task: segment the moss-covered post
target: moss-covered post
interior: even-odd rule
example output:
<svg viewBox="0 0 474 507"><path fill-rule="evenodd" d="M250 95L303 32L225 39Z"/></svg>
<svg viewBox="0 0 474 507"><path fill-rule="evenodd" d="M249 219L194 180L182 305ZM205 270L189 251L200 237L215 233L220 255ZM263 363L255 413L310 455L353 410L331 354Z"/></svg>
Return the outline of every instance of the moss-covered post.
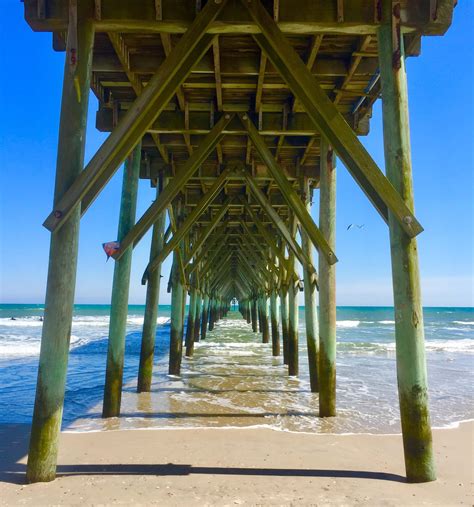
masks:
<svg viewBox="0 0 474 507"><path fill-rule="evenodd" d="M77 207L61 228L51 236L48 274L42 335L36 393L29 448L27 471L27 481L32 482L50 481L55 478L58 448L58 439L61 426L72 319L76 276L80 217L80 207ZM86 128L94 36L93 21L82 19L80 11L77 35L77 47L73 48L68 44L63 84L54 199L55 204L61 199L83 168ZM77 63L75 67L71 65L71 49L77 50Z"/></svg>
<svg viewBox="0 0 474 507"><path fill-rule="evenodd" d="M304 279L305 322L308 359L310 382L311 392L318 392L318 376L319 332L318 325L317 304L316 299L317 295L316 284L310 271L305 267L303 267ZM300 178L300 190L302 199L306 206L309 212L311 212L311 190L309 180L305 175ZM301 232L302 249L306 257L313 265L313 249L312 244L308 235L303 228Z"/></svg>
<svg viewBox="0 0 474 507"><path fill-rule="evenodd" d="M209 305L209 323L208 330L211 331L214 329L216 320L216 300L214 296L210 298Z"/></svg>
<svg viewBox="0 0 474 507"><path fill-rule="evenodd" d="M197 307L197 289L193 286L191 290L190 301L189 303L188 314L185 343L186 345L186 357L192 357L194 350L194 334L195 318Z"/></svg>
<svg viewBox="0 0 474 507"><path fill-rule="evenodd" d="M336 304L335 265L329 265L324 256L319 255L319 333L320 339L319 362L319 417L336 416ZM331 248L335 250L336 214L336 173L334 153L325 140L321 137L320 198L320 230Z"/></svg>
<svg viewBox="0 0 474 507"><path fill-rule="evenodd" d="M257 332L258 328L257 317L258 319L257 310L257 301L255 297L252 297L251 304L251 318L252 330L255 334Z"/></svg>
<svg viewBox="0 0 474 507"><path fill-rule="evenodd" d="M194 332L193 334L194 342L199 342L200 340L200 331L201 319L202 299L201 294L199 290L197 290L196 295L196 311L195 313Z"/></svg>
<svg viewBox="0 0 474 507"><path fill-rule="evenodd" d="M272 356L280 356L280 346L279 325L279 321L277 299L277 295L276 290L272 290L270 297L270 313L271 325L272 347Z"/></svg>
<svg viewBox="0 0 474 507"><path fill-rule="evenodd" d="M202 340L206 339L206 335L208 326L209 316L209 295L205 292L204 296L202 308L201 325L201 338Z"/></svg>
<svg viewBox="0 0 474 507"><path fill-rule="evenodd" d="M394 300L397 371L399 397L407 479L410 482L428 482L436 479L430 422L424 337L424 330L417 247L417 241L408 237L392 214L389 213L389 222ZM383 121L386 174L391 183L400 194L410 210L414 211L414 201L412 177L407 85L399 4L384 0L383 5L383 23L379 31L379 51L383 104Z"/></svg>
<svg viewBox="0 0 474 507"><path fill-rule="evenodd" d="M156 330L158 313L161 272L161 264L148 274L145 310L141 346L140 359L137 386L137 392L148 392L151 388L154 354ZM164 244L164 239L166 212L162 212L153 227L152 238L150 252L150 262L154 259L162 249ZM160 185L158 182L157 187L157 198L160 193Z"/></svg>
<svg viewBox="0 0 474 507"><path fill-rule="evenodd" d="M282 331L283 353L283 360L284 364L288 365L288 348L289 338L288 340L289 332L289 318L288 295L288 286L282 286L280 293L280 305L281 323Z"/></svg>
<svg viewBox="0 0 474 507"><path fill-rule="evenodd" d="M298 344L299 340L298 331L298 289L292 276L290 279L291 282L288 291L288 312L289 316L288 323L288 374L291 376L298 376L299 370L299 365ZM294 265L294 257L291 253L290 258L290 266Z"/></svg>
<svg viewBox="0 0 474 507"><path fill-rule="evenodd" d="M102 417L106 418L119 416L121 402L125 345L126 330L128 311L128 302L131 266L133 249L130 245L120 259L115 262L110 314L107 361ZM125 161L118 232L118 242L122 240L132 227L135 221L141 153L141 143L139 143Z"/></svg>
<svg viewBox="0 0 474 507"><path fill-rule="evenodd" d="M247 298L245 302L246 320L248 324L251 324L252 319L251 318L250 300L248 299Z"/></svg>
<svg viewBox="0 0 474 507"><path fill-rule="evenodd" d="M269 343L270 339L270 334L268 314L268 302L265 293L263 293L260 298L261 318L261 323L262 343Z"/></svg>
<svg viewBox="0 0 474 507"><path fill-rule="evenodd" d="M171 311L170 334L169 370L169 375L180 375L183 341L183 310L185 293L180 276L178 264L178 252L174 250L173 255L171 294Z"/></svg>

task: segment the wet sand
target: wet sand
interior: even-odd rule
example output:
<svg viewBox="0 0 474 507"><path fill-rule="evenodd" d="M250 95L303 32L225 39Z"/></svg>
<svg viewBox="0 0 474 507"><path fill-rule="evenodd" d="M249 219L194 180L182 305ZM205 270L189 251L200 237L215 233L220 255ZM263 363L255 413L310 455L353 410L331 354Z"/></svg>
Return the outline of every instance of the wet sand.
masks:
<svg viewBox="0 0 474 507"><path fill-rule="evenodd" d="M284 432L267 429L238 429L126 430L86 433L65 433L61 434L58 475L53 483L25 485L25 470L28 426L4 425L0 427L0 505L180 505L444 505L473 505L473 422L461 424L459 428L434 431L438 481L425 484L409 484L405 482L401 439L400 435L314 435Z"/></svg>

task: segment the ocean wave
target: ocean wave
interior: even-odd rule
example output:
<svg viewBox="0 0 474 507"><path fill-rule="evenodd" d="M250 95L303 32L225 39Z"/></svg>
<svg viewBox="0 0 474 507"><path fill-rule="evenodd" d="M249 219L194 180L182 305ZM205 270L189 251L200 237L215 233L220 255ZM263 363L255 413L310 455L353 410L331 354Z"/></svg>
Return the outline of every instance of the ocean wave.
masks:
<svg viewBox="0 0 474 507"><path fill-rule="evenodd" d="M379 354L395 352L396 348L395 342L373 342L369 341L361 342L344 342L342 341L338 343L338 350L343 353L358 354ZM468 338L463 339L449 340L435 339L425 340L425 347L427 351L440 352L452 352L472 354L474 353L474 339Z"/></svg>
<svg viewBox="0 0 474 507"><path fill-rule="evenodd" d="M474 353L474 339L466 338L465 339L451 340L444 340L440 339L432 340L425 340L425 347L427 351L450 352ZM395 342L384 343L376 342L372 344L388 351L395 351L396 346Z"/></svg>
<svg viewBox="0 0 474 507"><path fill-rule="evenodd" d="M474 321L453 321L453 323L457 324L466 325L474 325Z"/></svg>
<svg viewBox="0 0 474 507"><path fill-rule="evenodd" d="M33 320L33 318L18 319L18 318L14 319L8 318L0 318L0 326L11 327L42 327L42 322L36 316Z"/></svg>
<svg viewBox="0 0 474 507"><path fill-rule="evenodd" d="M396 324L394 320L381 320L383 321L378 321L379 324L392 325Z"/></svg>
<svg viewBox="0 0 474 507"><path fill-rule="evenodd" d="M352 328L357 327L360 325L360 321L358 320L342 320L336 322L337 327L346 328Z"/></svg>

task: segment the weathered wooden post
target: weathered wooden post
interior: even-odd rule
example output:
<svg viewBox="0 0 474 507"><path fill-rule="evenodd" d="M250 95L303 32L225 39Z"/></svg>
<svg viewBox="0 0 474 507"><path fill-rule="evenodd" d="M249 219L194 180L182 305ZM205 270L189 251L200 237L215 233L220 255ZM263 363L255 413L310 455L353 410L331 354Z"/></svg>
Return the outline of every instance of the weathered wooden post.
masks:
<svg viewBox="0 0 474 507"><path fill-rule="evenodd" d="M270 311L271 325L272 347L272 356L280 356L280 347L279 326L279 322L277 300L277 295L276 290L272 290L270 297Z"/></svg>
<svg viewBox="0 0 474 507"><path fill-rule="evenodd" d="M330 265L323 256L319 254L319 333L320 339L319 362L319 417L336 416L336 300L335 265ZM320 213L319 224L321 232L331 248L335 249L336 194L336 181L335 156L325 140L321 137L320 172Z"/></svg>
<svg viewBox="0 0 474 507"><path fill-rule="evenodd" d="M161 263L148 276L146 296L146 301L141 346L140 359L137 386L137 392L145 392L150 391L151 387L154 355L155 341L158 312L161 274ZM162 212L153 227L152 238L150 252L150 262L154 259L163 248L166 212ZM162 189L160 189L162 178L157 184L157 198Z"/></svg>
<svg viewBox="0 0 474 507"><path fill-rule="evenodd" d="M423 313L420 288L417 243L415 238L410 239L401 227L393 215L389 212L389 221L395 317L397 372L399 397L407 479L410 482L428 482L436 479L429 411L424 335ZM387 177L402 197L410 210L414 210L408 106L408 96L399 3L383 0L383 23L379 30L379 55L382 87L384 144Z"/></svg>
<svg viewBox="0 0 474 507"><path fill-rule="evenodd" d="M196 297L196 311L195 313L194 332L193 334L194 342L199 342L200 340L201 315L202 303L202 299L200 290L197 290Z"/></svg>
<svg viewBox="0 0 474 507"><path fill-rule="evenodd" d="M248 298L245 303L246 313L246 320L248 324L251 324L252 321L251 316L251 310L250 305L251 307L250 301Z"/></svg>
<svg viewBox="0 0 474 507"><path fill-rule="evenodd" d="M252 330L255 334L256 333L258 328L257 317L258 319L257 312L257 301L255 297L252 297L251 304L251 318Z"/></svg>
<svg viewBox="0 0 474 507"><path fill-rule="evenodd" d="M213 330L215 325L216 319L216 301L215 297L211 297L209 303L209 323L208 330L211 331Z"/></svg>
<svg viewBox="0 0 474 507"><path fill-rule="evenodd" d="M178 265L178 252L174 250L173 255L171 295L171 311L170 334L169 370L169 375L179 375L181 366L183 339L183 316L184 296L185 294L180 276Z"/></svg>
<svg viewBox="0 0 474 507"><path fill-rule="evenodd" d="M268 304L266 295L263 293L260 299L261 303L261 311L262 343L269 343L270 339L270 335L268 315Z"/></svg>
<svg viewBox="0 0 474 507"><path fill-rule="evenodd" d="M209 296L206 291L204 295L202 310L201 325L201 338L202 340L206 339L206 335L208 326L209 314Z"/></svg>
<svg viewBox="0 0 474 507"><path fill-rule="evenodd" d="M288 295L288 286L282 286L280 293L280 304L281 324L282 330L283 352L283 363L287 365L288 363L288 347L289 339L288 341L289 329L289 318Z"/></svg>
<svg viewBox="0 0 474 507"><path fill-rule="evenodd" d="M194 285L191 289L191 292L189 304L185 343L186 345L186 357L192 357L194 350L194 335L195 317L197 306L197 298L196 287Z"/></svg>
<svg viewBox="0 0 474 507"><path fill-rule="evenodd" d="M298 289L292 275L290 281L290 286L288 290L288 307L289 311L288 328L288 374L291 376L298 376L299 370L298 339ZM290 266L294 266L294 258L293 254L290 254Z"/></svg>
<svg viewBox="0 0 474 507"><path fill-rule="evenodd" d="M32 482L50 481L55 479L58 448L58 439L61 425L74 298L77 262L80 215L80 206L78 206L60 229L51 236L48 274L42 335L36 393L30 440L27 469L27 481ZM94 37L93 21L83 18L79 10L79 21L77 25L77 47L72 47L70 34L68 38L67 55L64 72L54 198L55 205L61 199L83 168L85 139ZM77 56L77 66L72 60L74 50ZM69 33L76 27L70 26Z"/></svg>
<svg viewBox="0 0 474 507"><path fill-rule="evenodd" d="M316 283L307 267L303 266L304 280L305 321L310 382L311 392L318 392L318 373L319 335L316 296ZM301 197L309 212L311 211L311 190L309 180L305 175L300 178L300 185ZM304 253L313 265L313 252L312 243L303 227L301 233L302 249Z"/></svg>
<svg viewBox="0 0 474 507"><path fill-rule="evenodd" d="M130 276L133 249L131 245L115 263L111 303L106 373L102 417L116 417L120 414L123 374L126 329L128 312L128 303ZM119 243L132 227L135 221L141 153L141 143L139 143L125 162L118 232Z"/></svg>

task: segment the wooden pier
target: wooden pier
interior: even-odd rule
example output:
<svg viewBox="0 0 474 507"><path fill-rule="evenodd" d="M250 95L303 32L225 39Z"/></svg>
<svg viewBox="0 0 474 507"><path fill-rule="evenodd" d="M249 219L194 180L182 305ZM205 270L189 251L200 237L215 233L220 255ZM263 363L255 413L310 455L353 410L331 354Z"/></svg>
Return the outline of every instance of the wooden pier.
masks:
<svg viewBox="0 0 474 507"><path fill-rule="evenodd" d="M455 0L319 0L119 0L24 0L25 18L33 30L51 32L53 49L66 52L55 190L52 210L43 224L52 234L41 352L27 472L30 483L55 479L73 307L80 219L124 162L123 188L118 228L103 411L103 417L120 416L128 292L133 248L152 230L149 264L144 267L142 283L148 285L137 391L150 391L162 263L170 254L174 258L168 284L172 303L169 374L179 375L183 355L192 356L195 342L206 337L236 298L242 316L269 346L269 354L282 357L290 375L298 375L298 292L304 291L306 333L311 389L319 397L320 417L336 417L336 172L348 170L389 228L396 323L397 369L407 480L421 483L435 479L428 404L423 323L416 240L423 229L414 214L411 168L405 57L419 55L422 36L442 35L450 26ZM373 103L382 96L386 170L380 169L357 137L368 134ZM98 98L97 129L110 134L87 165L83 167L89 90ZM141 217L135 218L138 179L148 179L157 192L155 201ZM319 223L311 217L311 203L319 199ZM185 316L187 294L190 308Z"/></svg>

